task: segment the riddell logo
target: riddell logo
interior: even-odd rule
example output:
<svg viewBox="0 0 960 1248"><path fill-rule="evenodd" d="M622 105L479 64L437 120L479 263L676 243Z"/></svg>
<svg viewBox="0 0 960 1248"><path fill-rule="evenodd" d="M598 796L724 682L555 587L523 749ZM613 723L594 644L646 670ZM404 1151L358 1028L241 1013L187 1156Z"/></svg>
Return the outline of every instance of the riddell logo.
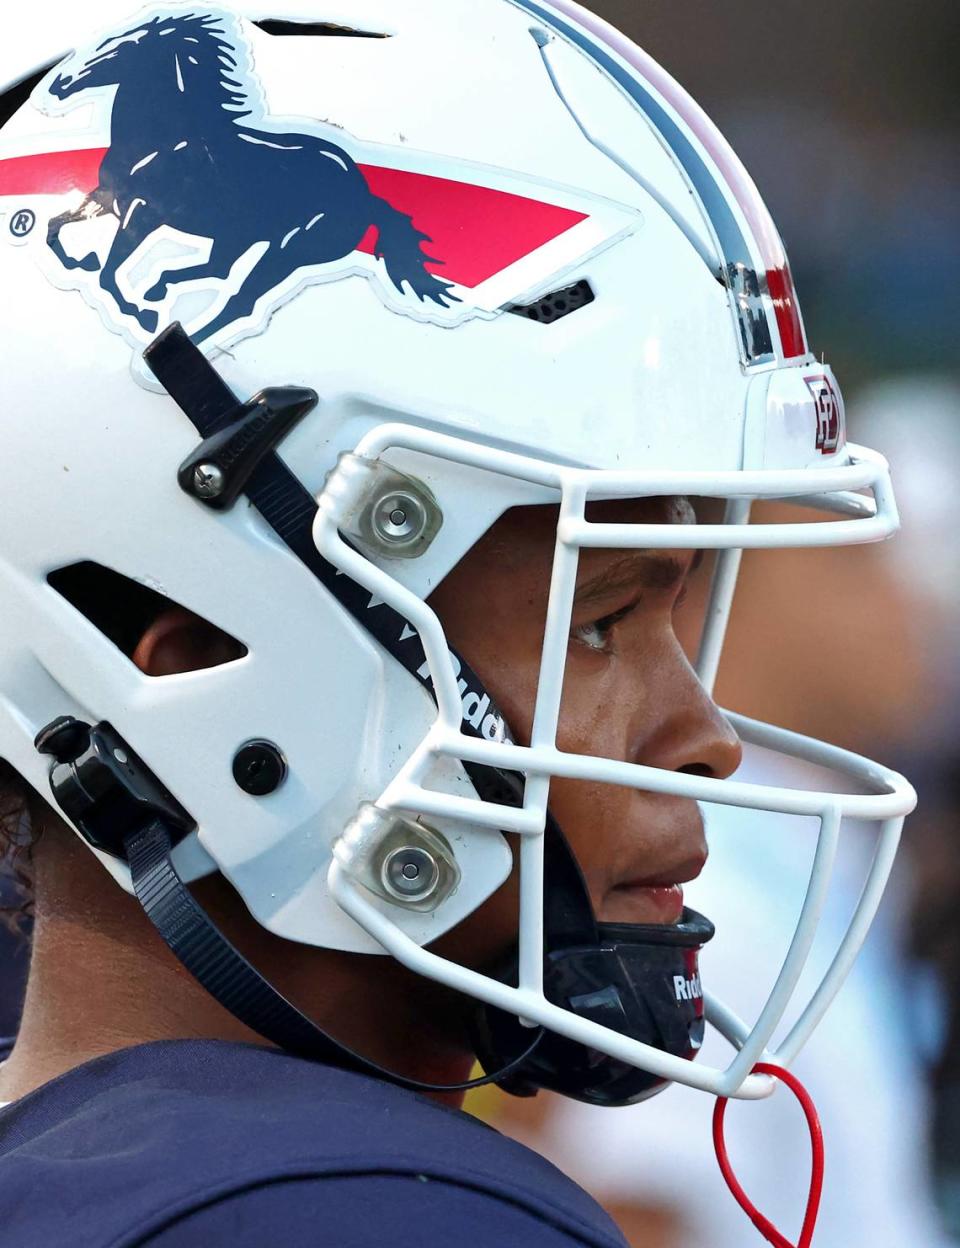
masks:
<svg viewBox="0 0 960 1248"><path fill-rule="evenodd" d="M697 972L693 977L688 979L680 975L673 975L673 982L676 1000L683 1000L687 1001L701 999L703 995L700 976Z"/></svg>
<svg viewBox="0 0 960 1248"><path fill-rule="evenodd" d="M510 742L511 738L505 722L474 673L467 668L468 679L461 674L465 665L453 651L447 649L461 701L461 714L463 725L487 740L499 743ZM418 632L391 607L395 619L402 627L394 642L387 640L388 629L373 627L370 631L382 640L389 651L427 686L434 685L429 661L425 660L415 667L418 658L405 658L394 649L396 644L418 640ZM375 592L371 592L366 602L366 610L371 611L389 605ZM419 655L423 655L423 647L418 645ZM471 689L471 680L476 684ZM337 569L338 576L343 574Z"/></svg>
<svg viewBox="0 0 960 1248"><path fill-rule="evenodd" d="M462 665L458 656L451 651L450 656L462 701L462 717L464 724L468 724L476 730L478 734L488 740L502 743L508 739L505 724L501 716L491 711L491 699L486 692L470 689L468 682L460 676ZM430 677L429 663L425 662L416 673L424 680Z"/></svg>
<svg viewBox="0 0 960 1248"><path fill-rule="evenodd" d="M843 401L836 384L826 374L804 377L804 379L814 401L816 414L816 447L824 455L832 454L842 447L845 441L845 419Z"/></svg>

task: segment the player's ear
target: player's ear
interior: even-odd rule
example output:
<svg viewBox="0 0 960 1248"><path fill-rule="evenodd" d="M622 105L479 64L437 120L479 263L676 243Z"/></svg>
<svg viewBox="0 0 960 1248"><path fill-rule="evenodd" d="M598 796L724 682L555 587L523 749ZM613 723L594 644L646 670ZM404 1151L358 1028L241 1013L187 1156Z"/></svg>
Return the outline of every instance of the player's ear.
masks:
<svg viewBox="0 0 960 1248"><path fill-rule="evenodd" d="M147 628L131 656L135 664L147 675L156 677L205 669L223 664L242 657L246 650L240 643L215 626L182 607L174 606L161 612Z"/></svg>

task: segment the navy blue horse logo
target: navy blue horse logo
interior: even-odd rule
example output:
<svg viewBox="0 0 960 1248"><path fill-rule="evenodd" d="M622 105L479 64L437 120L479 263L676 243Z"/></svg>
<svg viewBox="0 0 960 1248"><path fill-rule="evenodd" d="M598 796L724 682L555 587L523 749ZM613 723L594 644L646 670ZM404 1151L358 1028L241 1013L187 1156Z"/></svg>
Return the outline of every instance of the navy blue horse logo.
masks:
<svg viewBox="0 0 960 1248"><path fill-rule="evenodd" d="M61 101L95 88L116 86L111 115L110 144L100 166L97 186L79 205L49 220L46 241L64 268L99 272L99 286L122 313L152 335L159 327L158 304L180 283L227 279L238 260L256 246L261 254L216 316L193 335L201 341L252 315L259 300L303 269L346 260L374 227L376 239L372 254L384 263L388 280L400 295L443 308L459 301L450 286L426 267L437 262L422 249L431 240L414 226L412 219L372 192L359 165L349 152L318 134L272 130L256 98L256 81L245 71L241 40L230 33L230 19L223 15L183 12L154 16L103 43L72 73L58 73L48 82L47 91ZM141 304L131 302L118 285L118 270L151 235L163 226L212 241L208 259L187 267L169 266L143 294ZM69 254L59 236L64 226L109 214L120 222L105 260L92 250L78 256Z"/></svg>

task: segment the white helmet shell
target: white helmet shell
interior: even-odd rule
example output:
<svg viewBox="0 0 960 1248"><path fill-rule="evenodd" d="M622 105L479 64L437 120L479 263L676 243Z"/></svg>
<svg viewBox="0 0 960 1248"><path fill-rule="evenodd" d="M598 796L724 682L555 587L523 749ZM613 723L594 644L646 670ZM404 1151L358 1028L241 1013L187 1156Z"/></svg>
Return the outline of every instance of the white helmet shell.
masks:
<svg viewBox="0 0 960 1248"><path fill-rule="evenodd" d="M58 714L113 724L199 825L174 853L186 879L222 870L262 925L286 939L338 949L383 952L382 937L330 895L332 848L363 803L378 802L433 729L436 704L293 556L247 502L213 514L177 488L176 469L197 445L197 432L144 366L140 354L162 328L179 319L241 399L272 383L313 387L321 403L281 444L283 462L317 496L341 457L361 447L425 484L444 516L438 537L420 559L369 561L398 593L425 598L506 508L560 498L566 473L596 473L593 496L693 491L723 495L814 494L845 491L886 481L882 464L845 446L842 401L830 370L810 356L783 248L751 181L710 122L669 76L620 35L569 0L295 0L248 9L163 5L131 17L113 6L102 28L41 77L0 134L0 279L5 380L0 496L0 753L45 794L48 768L32 747L35 733ZM48 583L51 572L88 561L157 590L244 642L246 657L211 670L149 678ZM414 946L423 946L473 912L509 875L512 855L497 826L431 813L458 860L460 887L429 913L366 898ZM241 792L230 773L235 751L252 738L277 742L289 766L286 784L263 799ZM419 779L457 802L476 796L458 758L436 755ZM835 540L871 540L896 527L887 494L856 537L836 532ZM322 38L297 21L351 29ZM125 865L100 854L120 883L130 886ZM61 49L30 50L44 67ZM407 438L377 434L385 426L413 431Z"/></svg>

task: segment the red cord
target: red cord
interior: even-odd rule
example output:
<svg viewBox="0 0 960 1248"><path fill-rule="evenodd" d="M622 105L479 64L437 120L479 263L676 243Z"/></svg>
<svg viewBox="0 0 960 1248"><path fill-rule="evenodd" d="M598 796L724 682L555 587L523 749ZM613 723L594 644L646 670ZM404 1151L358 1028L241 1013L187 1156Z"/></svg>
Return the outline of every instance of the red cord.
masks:
<svg viewBox="0 0 960 1248"><path fill-rule="evenodd" d="M824 1167L824 1152L822 1132L816 1109L810 1095L796 1077L785 1069L768 1063L758 1063L751 1072L771 1075L786 1085L798 1099L806 1118L811 1137L812 1159L810 1188L800 1237L796 1245L787 1240L767 1218L762 1215L751 1201L735 1176L728 1156L723 1131L724 1116L729 1098L718 1098L713 1115L713 1139L718 1162L725 1181L733 1195L755 1226L774 1248L810 1248L818 1214L822 1190Z"/></svg>

